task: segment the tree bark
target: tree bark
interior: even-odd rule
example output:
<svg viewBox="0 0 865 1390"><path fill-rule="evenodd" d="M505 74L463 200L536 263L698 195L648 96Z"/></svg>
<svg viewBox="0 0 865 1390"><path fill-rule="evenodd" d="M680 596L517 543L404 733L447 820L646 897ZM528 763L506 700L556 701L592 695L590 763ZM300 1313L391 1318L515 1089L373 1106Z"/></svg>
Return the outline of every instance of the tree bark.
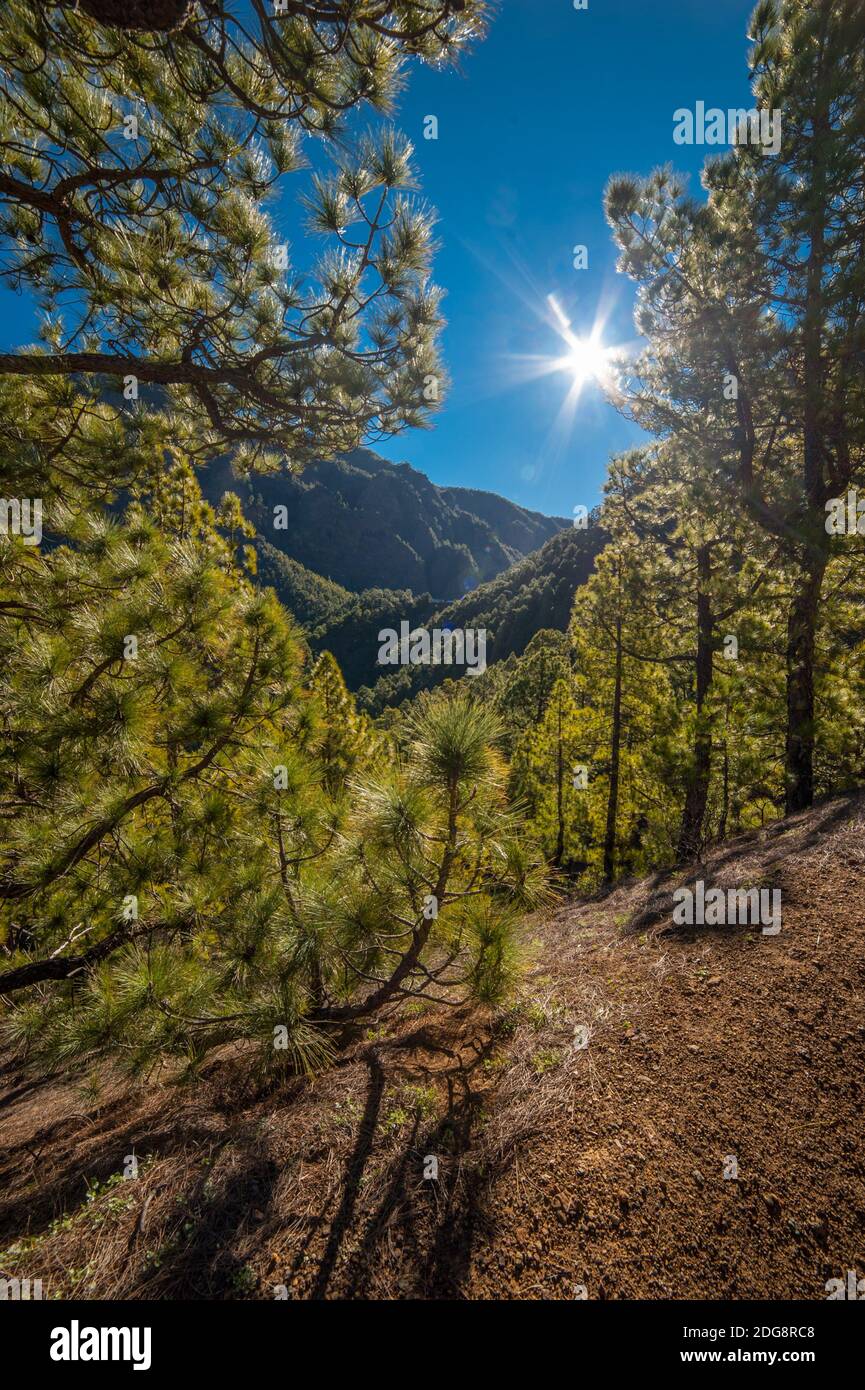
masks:
<svg viewBox="0 0 865 1390"><path fill-rule="evenodd" d="M555 851L552 862L553 866L557 868L561 866L564 853L564 827L563 794L564 765L562 739L562 711L561 698L559 698L557 710L557 839Z"/></svg>
<svg viewBox="0 0 865 1390"><path fill-rule="evenodd" d="M615 680L612 719L610 777L605 836L603 870L605 882L612 883L615 870L615 855L620 769L622 686L623 654L622 649L622 617L616 618Z"/></svg>
<svg viewBox="0 0 865 1390"><path fill-rule="evenodd" d="M709 589L711 578L710 548L705 544L696 551L698 583L697 594L696 695L696 726L692 765L690 769L676 858L681 861L693 858L700 851L710 782L712 757L712 733L706 718L705 705L712 681L714 623Z"/></svg>
<svg viewBox="0 0 865 1390"><path fill-rule="evenodd" d="M786 790L786 810L788 814L807 808L812 804L814 796L814 660L816 631L820 597L827 559L811 556L800 585L794 593L788 615L786 664L787 678L787 722L785 752Z"/></svg>
<svg viewBox="0 0 865 1390"><path fill-rule="evenodd" d="M824 526L819 525L824 503L825 433L824 409L825 387L823 344L826 309L824 285L827 252L826 248L827 186L826 150L831 131L827 89L824 81L814 116L811 142L813 198L811 202L803 338L804 407L803 412L803 490L808 512L806 524L817 517L813 533L807 534L800 581L793 594L788 615L786 665L787 723L785 745L785 809L788 814L811 806L814 794L814 652L820 597L828 556L828 540ZM819 36L824 43L829 7L825 8Z"/></svg>
<svg viewBox="0 0 865 1390"><path fill-rule="evenodd" d="M0 996L10 994L39 983L68 979L98 963L131 938L125 928L115 931L80 955L67 957L58 956L35 961L0 974Z"/></svg>
<svg viewBox="0 0 865 1390"><path fill-rule="evenodd" d="M77 9L92 19L107 26L127 30L158 32L170 31L181 27L192 12L193 0L78 0Z"/></svg>
<svg viewBox="0 0 865 1390"><path fill-rule="evenodd" d="M412 973L418 964L432 928L432 919L423 919L414 929L411 944L387 980L382 982L376 990L357 1004L338 1007L315 1008L308 1016L309 1022L348 1023L375 1012L399 993L402 984ZM433 895L439 906L443 904L457 849L457 827L459 788L454 780L449 789L448 832L443 858L438 872Z"/></svg>
<svg viewBox="0 0 865 1390"><path fill-rule="evenodd" d="M723 743L722 782L722 798L721 809L718 826L718 840L723 841L726 836L730 805L730 767L729 744L729 704L725 716L725 727Z"/></svg>

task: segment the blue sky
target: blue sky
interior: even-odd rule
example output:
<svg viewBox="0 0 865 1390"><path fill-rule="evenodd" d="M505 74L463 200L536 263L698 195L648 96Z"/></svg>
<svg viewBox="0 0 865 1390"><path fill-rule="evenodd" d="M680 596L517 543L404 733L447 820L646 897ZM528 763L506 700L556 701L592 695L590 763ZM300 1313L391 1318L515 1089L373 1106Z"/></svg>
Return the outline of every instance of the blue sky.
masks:
<svg viewBox="0 0 865 1390"><path fill-rule="evenodd" d="M599 311L607 313L606 342L634 343L632 282L615 271L616 255L602 211L603 189L612 172L646 173L665 161L691 173L691 190L697 192L706 148L673 145L673 111L701 101L724 108L750 104L746 59L751 0L589 0L588 11L574 11L571 0L502 0L488 38L463 60L461 73L414 70L397 121L414 140L425 194L440 214L436 280L447 289L444 349L453 387L432 431L399 436L380 449L389 459L410 461L438 483L489 488L538 511L570 515L575 505L598 501L608 457L643 436L606 404L595 387L583 390L569 438L554 426L570 382L562 373L517 383L519 356L558 356L563 348L543 315L546 294L555 293L579 334L590 331ZM588 247L589 269L574 271L572 249L578 242ZM439 140L423 140L423 117L439 116Z"/></svg>
<svg viewBox="0 0 865 1390"><path fill-rule="evenodd" d="M589 0L589 10L575 11L572 0L500 0L488 37L453 72L413 67L395 122L414 141L423 194L439 213L435 280L447 290L443 351L453 385L431 431L412 431L376 447L389 459L409 462L441 484L488 488L535 510L563 515L598 501L608 457L642 437L606 403L596 386L584 388L569 431L556 424L571 381L562 371L532 379L525 358L560 357L564 347L550 325L546 297L554 293L578 335L589 334L599 315L605 319L604 340L611 345L634 344L632 283L616 272L614 247L602 211L603 188L612 172L646 173L666 161L689 173L696 193L706 149L673 144L673 111L702 102L726 109L750 104L746 59L750 0ZM27 303L0 289L0 342L11 347L33 340L35 323ZM574 245L588 247L588 270L573 269ZM423 139L425 116L438 116L438 140Z"/></svg>

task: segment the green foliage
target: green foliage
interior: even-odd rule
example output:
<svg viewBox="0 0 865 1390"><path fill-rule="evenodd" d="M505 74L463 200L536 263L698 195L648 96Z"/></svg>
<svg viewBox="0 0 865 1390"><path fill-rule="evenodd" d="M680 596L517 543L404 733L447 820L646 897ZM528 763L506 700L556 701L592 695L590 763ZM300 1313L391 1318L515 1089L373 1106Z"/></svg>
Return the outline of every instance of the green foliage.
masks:
<svg viewBox="0 0 865 1390"><path fill-rule="evenodd" d="M515 907L544 901L545 868L515 848L521 824L505 803L505 767L491 746L498 732L494 717L465 698L438 701L411 724L398 757L356 712L334 659L325 653L306 676L291 623L272 595L256 591L234 566L233 547L200 519L199 533L172 540L133 507L125 522L68 516L65 543L47 551L4 541L1 570L10 611L3 633L5 840L0 886L2 932L8 960L0 992L21 998L5 1019L7 1036L47 1067L104 1058L136 1075L164 1062L194 1070L215 1045L251 1043L263 1069L316 1069L331 1055L330 1027L404 997L500 999L513 976Z"/></svg>
<svg viewBox="0 0 865 1390"><path fill-rule="evenodd" d="M302 3L274 23L257 8L247 31L229 7L168 0L44 5L13 0L0 25L0 140L4 155L0 274L34 296L43 315L40 347L0 354L0 471L8 494L38 496L46 508L43 543L5 531L0 539L0 694L4 837L0 860L3 1033L40 1067L106 1063L132 1075L194 1073L215 1047L242 1047L263 1072L312 1071L328 1063L344 1024L404 1001L498 1001L513 975L516 910L545 901L546 867L520 840L524 826L508 802L495 722L459 695L418 717L397 747L357 713L334 656L324 651L314 663L271 587L252 584L260 556L244 497L230 484L202 499L194 469L234 461L232 479L285 462L291 468L426 419L429 379L445 380L435 352L439 294L429 281L432 215L415 198L410 146L386 127L350 142L340 117L361 101L384 110L397 92L405 56L444 62L481 31L484 5L411 0L392 8L338 0L326 13ZM301 169L303 132L328 140L303 198L312 237L327 243L306 265L290 265L265 205L278 180ZM308 622L325 627L345 603L343 591L295 568L287 575ZM467 535L453 534L440 578L472 567ZM487 524L459 512L457 526L488 536Z"/></svg>
<svg viewBox="0 0 865 1390"><path fill-rule="evenodd" d="M1 988L4 1036L42 1068L109 1064L135 1076L194 1074L216 1047L241 1049L265 1073L317 1071L356 1022L380 1028L396 1006L504 1005L519 967L520 914L551 902L550 866L591 888L700 854L706 843L861 780L865 758L863 535L828 536L825 503L865 483L863 79L865 16L853 1L761 3L752 23L754 99L784 114L777 159L744 144L705 168L706 205L690 200L671 169L611 181L605 204L626 272L637 281L645 352L622 372L617 401L656 441L612 461L603 508L585 534L468 489L436 489L416 472L356 451L361 441L425 422L441 314L430 274L432 215L416 198L410 146L387 127L350 140L342 115L358 104L388 110L406 57L445 62L482 29L484 4L430 1L299 3L265 30L221 4L11 0L0 24L0 140L4 156L0 274L38 301L41 345L0 354L0 474L5 494L45 499L43 543L0 535ZM361 691L368 709L413 697L374 726L348 688L373 679L378 627L401 621L488 629L490 670L458 683L448 667L404 669ZM304 132L324 142L302 197L317 255L282 265L267 200L278 181L301 171ZM403 1094L385 1115L394 1131L433 1113L429 1096ZM561 1060L550 1048L531 1059L539 1080Z"/></svg>
<svg viewBox="0 0 865 1390"><path fill-rule="evenodd" d="M306 568L280 551L266 540L258 538L255 545L258 558L257 573L261 582L275 590L284 607L291 613L298 625L308 631L321 627L326 629L330 621L352 601L349 591L337 584Z"/></svg>
<svg viewBox="0 0 865 1390"><path fill-rule="evenodd" d="M380 646L379 632L384 629L399 630L401 622L408 621L412 628L431 624L435 606L429 594L416 595L408 590L401 591L373 589L348 596L343 606L309 631L310 644L314 651L328 650L335 656L350 688L356 690L365 683L374 681L381 670L377 663Z"/></svg>
<svg viewBox="0 0 865 1390"><path fill-rule="evenodd" d="M706 844L764 823L784 808L785 604L797 578L794 565L781 545L768 553L740 512L727 506L720 485L702 466L702 460L671 442L612 460L603 520L611 541L575 602L567 651L545 650L546 638L535 638L543 664L531 680L530 649L519 662L494 667L478 680L478 696L511 713L511 788L527 806L548 858L590 888L621 872L640 874L698 853ZM816 634L815 679L815 784L818 795L849 788L862 777L862 538L849 535L829 561ZM621 646L619 746L614 748L616 647ZM571 772L584 767L586 784L575 785Z"/></svg>
<svg viewBox="0 0 865 1390"><path fill-rule="evenodd" d="M649 345L622 378L619 405L645 428L674 442L703 474L703 500L718 499L782 558L787 576L785 807L792 812L810 804L815 792L817 646L821 604L834 545L825 529L826 503L865 483L865 387L857 363L865 344L863 233L865 215L865 10L854 0L786 0L781 4L759 4L752 21L751 68L755 106L776 115L777 148L770 152L744 138L730 151L707 162L703 178L709 201L703 205L685 196L683 181L666 167L643 179L613 179L607 191L606 210L621 252L620 265L639 285L637 322Z"/></svg>
<svg viewBox="0 0 865 1390"><path fill-rule="evenodd" d="M133 435L123 449L102 451L100 475L121 486L136 474L135 435L155 427L141 415L164 415L160 427L199 461L230 450L241 470L274 467L279 452L298 464L424 422L447 382L436 352L440 294L430 281L432 213L416 199L411 145L387 126L349 141L341 119L350 108L366 103L385 111L398 88L405 55L445 61L482 32L484 4L402 4L387 31L382 8L337 3L324 18L317 7L297 6L281 20L256 7L249 29L228 5L191 5L182 23L143 34L127 6L99 0L80 6L9 0L0 28L0 143L4 172L0 272L13 288L31 291L43 312L39 346L0 354L0 407L42 495L68 482L71 465L85 485L96 468L96 434ZM267 205L275 186L305 168L304 133L327 138L330 164L319 168L301 190L312 238L321 248L308 263L295 264ZM62 417L54 426L39 404L44 383ZM47 446L52 436L86 446L64 458ZM104 406L107 382L116 399Z"/></svg>
<svg viewBox="0 0 865 1390"><path fill-rule="evenodd" d="M547 709L557 681L568 674L571 661L570 647L565 631L542 629L535 633L520 656L512 655L497 662L475 680L474 691L478 699L490 701L503 723L505 748L512 754L515 740L526 729L540 724Z"/></svg>

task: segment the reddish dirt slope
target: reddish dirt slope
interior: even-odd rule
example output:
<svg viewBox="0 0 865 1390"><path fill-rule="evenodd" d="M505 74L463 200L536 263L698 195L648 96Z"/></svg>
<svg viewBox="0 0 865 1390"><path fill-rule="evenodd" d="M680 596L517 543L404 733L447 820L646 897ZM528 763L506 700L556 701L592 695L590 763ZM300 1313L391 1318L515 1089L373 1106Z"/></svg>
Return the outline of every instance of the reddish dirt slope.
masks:
<svg viewBox="0 0 865 1390"><path fill-rule="evenodd" d="M570 1298L781 1298L824 1299L826 1281L854 1269L865 1278L865 1147L861 1112L865 1040L865 799L846 797L726 845L691 872L718 886L780 886L784 929L771 938L750 927L673 929L669 912L674 878L624 886L601 902L570 902L548 920L527 926L527 971L519 1004L494 1017L475 1011L434 1011L405 1018L354 1043L327 1076L255 1095L240 1057L221 1057L198 1088L130 1091L115 1084L56 1082L31 1086L9 1065L0 1079L0 1273L43 1278L47 1293L93 1297L351 1297ZM136 1179L104 1185L133 1151L144 1161ZM573 1046L578 1029L589 1029L588 1047Z"/></svg>

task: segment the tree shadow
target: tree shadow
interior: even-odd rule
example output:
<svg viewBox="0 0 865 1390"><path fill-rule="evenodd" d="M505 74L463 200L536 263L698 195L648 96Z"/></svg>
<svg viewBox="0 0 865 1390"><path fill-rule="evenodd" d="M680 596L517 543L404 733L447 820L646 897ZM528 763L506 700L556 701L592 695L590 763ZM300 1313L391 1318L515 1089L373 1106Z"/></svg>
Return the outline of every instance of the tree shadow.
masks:
<svg viewBox="0 0 865 1390"><path fill-rule="evenodd" d="M135 1297L209 1300L238 1298L251 1293L253 1281L244 1261L231 1248L252 1225L264 1221L267 1210L272 1207L275 1189L283 1173L276 1161L262 1152L254 1134L242 1137L230 1136L223 1147L232 1146L234 1162L230 1171L215 1185L207 1175L200 1173L191 1187L183 1192L173 1232L158 1248L158 1265L139 1280ZM184 1210L189 1213L185 1220L180 1220Z"/></svg>
<svg viewBox="0 0 865 1390"><path fill-rule="evenodd" d="M369 1080L363 1117L360 1123L356 1143L348 1163L342 1199L329 1231L325 1248L310 1297L318 1299L325 1297L343 1241L352 1222L363 1176L373 1148L385 1089L385 1072L374 1050L370 1050L363 1059L369 1070Z"/></svg>
<svg viewBox="0 0 865 1390"><path fill-rule="evenodd" d="M357 1298L369 1293L391 1240L401 1248L399 1293L404 1297L452 1297L457 1294L469 1269L477 1230L487 1224L482 1212L486 1181L476 1168L464 1165L474 1143L483 1098L472 1082L495 1046L494 1036L470 1045L472 1056L466 1061L423 1029L392 1044L394 1050L421 1047L447 1056L451 1065L435 1073L447 1086L447 1107L432 1130L426 1133L419 1148L420 1120L416 1115L409 1133L401 1138L399 1150L389 1164L379 1200L368 1216L339 1284L340 1297ZM349 1205L353 1207L358 1185L358 1159L367 1159L371 1146L362 1133L348 1170L346 1193L331 1231L313 1295L323 1297L334 1270L337 1247L347 1233ZM440 1176L424 1176L427 1161L436 1160Z"/></svg>
<svg viewBox="0 0 865 1390"><path fill-rule="evenodd" d="M857 804L865 801L865 792L856 791L818 804L800 816L808 819L807 829L795 819L780 819L766 826L746 832L720 847L708 849L702 857L679 869L662 871L649 879L650 897L623 928L622 935L628 937L658 925L673 914L673 893L680 888L694 889L698 880L703 879L708 885L717 886L717 876L725 868L746 854L759 859L758 877L765 878L768 870L775 875L777 887L780 868L791 856L803 853L819 844L821 839L849 821ZM671 926L661 934L666 938L692 932L693 928ZM787 897L794 900L795 880L784 889ZM787 847L776 843L785 836L795 837ZM701 926L700 933L713 929ZM729 932L731 927L721 927L720 931ZM753 883L743 884L743 888L754 887ZM767 853L760 852L765 845Z"/></svg>
<svg viewBox="0 0 865 1390"><path fill-rule="evenodd" d="M288 1173L285 1161L277 1161L260 1129L280 1110L291 1111L300 1092L293 1084L266 1085L245 1096L227 1074L219 1095L211 1087L204 1103L165 1105L165 1096L131 1091L104 1105L82 1102L80 1112L67 1094L62 1111L46 1092L43 1111L1 1155L0 1182L9 1179L0 1201L0 1240L52 1236L56 1217L69 1218L48 1261L86 1265L96 1229L89 1224L88 1187L121 1172L126 1155L151 1156L160 1163L126 1220L113 1228L113 1249L101 1271L102 1287L114 1297L212 1299L261 1296L244 1252L258 1265L263 1248L293 1228L291 1276L301 1273L304 1298L369 1297L394 1236L409 1258L398 1261L397 1296L447 1296L458 1290L469 1267L485 1182L465 1161L474 1142L483 1099L475 1078L496 1043L492 1033L453 1030L451 1018L364 1046L333 1067L362 1063L368 1074L363 1113L336 1192L331 1184L311 1184L311 1206L305 1214L285 1207L276 1190ZM443 1114L426 1124L420 1106L392 1133L382 1112L388 1086L396 1080L426 1083L428 1077L447 1098ZM12 1096L29 1108L39 1106L39 1082L28 1099L11 1074ZM438 1159L439 1175L424 1177L425 1155ZM332 1135L323 1134L324 1150L333 1149Z"/></svg>

